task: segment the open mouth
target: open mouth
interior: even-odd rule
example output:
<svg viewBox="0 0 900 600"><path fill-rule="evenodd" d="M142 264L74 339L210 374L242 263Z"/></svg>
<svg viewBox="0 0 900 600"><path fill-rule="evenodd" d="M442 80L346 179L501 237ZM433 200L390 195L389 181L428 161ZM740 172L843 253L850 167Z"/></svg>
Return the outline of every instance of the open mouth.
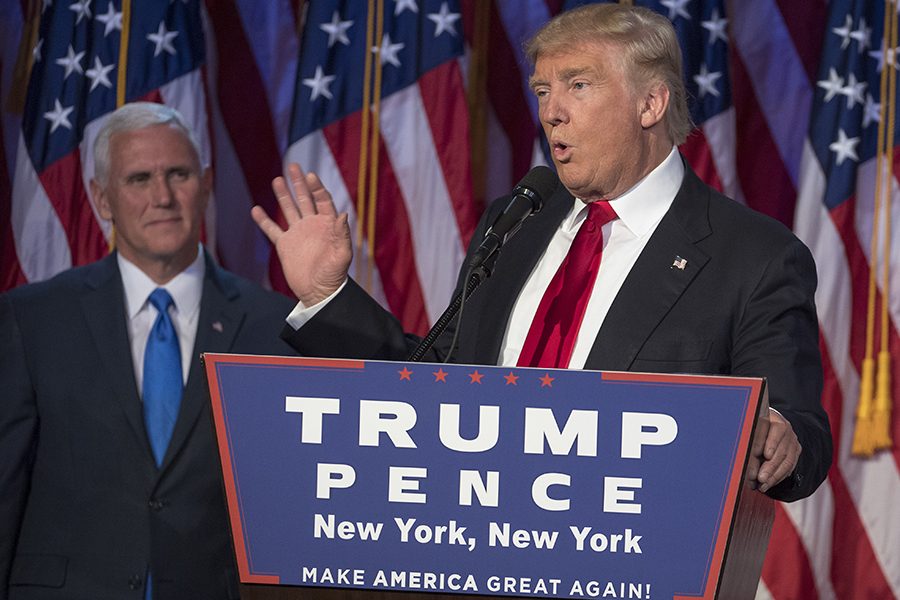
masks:
<svg viewBox="0 0 900 600"><path fill-rule="evenodd" d="M552 151L554 156L558 159L563 159L568 157L570 146L563 142L553 142L552 145Z"/></svg>

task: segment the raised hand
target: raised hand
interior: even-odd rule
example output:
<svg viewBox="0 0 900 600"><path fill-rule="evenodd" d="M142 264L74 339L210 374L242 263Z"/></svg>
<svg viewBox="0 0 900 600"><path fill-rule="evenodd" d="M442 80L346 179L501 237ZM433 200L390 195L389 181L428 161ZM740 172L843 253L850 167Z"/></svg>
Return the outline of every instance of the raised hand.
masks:
<svg viewBox="0 0 900 600"><path fill-rule="evenodd" d="M283 176L273 179L272 187L287 225L287 229L282 229L280 225L270 218L262 207L254 206L251 211L252 218L275 247L288 284L295 295L307 308L323 300L339 288L346 279L352 256L352 249L347 213L338 215L330 194L315 173L304 174L299 165L293 163L288 166L289 185Z"/></svg>

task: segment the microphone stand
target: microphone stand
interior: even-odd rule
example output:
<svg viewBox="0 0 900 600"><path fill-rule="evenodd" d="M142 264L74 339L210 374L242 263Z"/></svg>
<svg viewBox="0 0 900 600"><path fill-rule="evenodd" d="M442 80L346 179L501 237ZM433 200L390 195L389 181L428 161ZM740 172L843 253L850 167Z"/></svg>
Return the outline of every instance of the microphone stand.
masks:
<svg viewBox="0 0 900 600"><path fill-rule="evenodd" d="M482 282L489 277L492 271L493 261L486 261L490 266L483 264L471 271L467 282L463 289L456 293L447 308L422 340L409 356L407 362L420 362L427 351L431 349L437 339L444 331L459 311L464 299L469 297ZM453 348L449 350L452 354Z"/></svg>

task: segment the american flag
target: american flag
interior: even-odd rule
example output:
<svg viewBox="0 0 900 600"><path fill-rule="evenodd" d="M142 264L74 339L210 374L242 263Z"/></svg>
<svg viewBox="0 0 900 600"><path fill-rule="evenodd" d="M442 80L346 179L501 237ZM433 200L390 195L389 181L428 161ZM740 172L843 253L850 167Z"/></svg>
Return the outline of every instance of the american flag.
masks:
<svg viewBox="0 0 900 600"><path fill-rule="evenodd" d="M127 99L149 98L176 105L195 125L216 173L216 196L206 229L207 243L226 267L257 280L280 284L268 245L247 215L254 202L274 209L269 183L287 159L317 170L355 221L357 200L367 198L373 170L371 143L360 172L366 56L378 60L383 80L378 93L378 155L374 236L364 216L355 272L413 330L422 331L442 308L482 201L507 193L532 164L546 162L521 43L552 16L576 3L553 0L384 1L380 37L376 18L368 24L367 1L313 1L304 9L297 0L208 0L203 3L131 1L131 30L127 63ZM885 5L882 0L634 0L671 18L682 41L696 130L681 151L709 184L792 227L814 252L819 268L818 304L826 382L824 398L835 437L835 461L826 483L808 500L779 506L758 598L900 598L900 447L859 459L850 451L865 342L876 173L875 154L883 69L898 69L896 49L883 50ZM0 290L103 256L109 233L95 218L86 201L90 135L115 104L101 73L117 86L121 1L9 0L0 4ZM896 356L900 285L894 276L889 285L889 346ZM473 122L470 139L461 84L468 79ZM900 410L892 411L893 440L900 440ZM896 273L900 249L891 244L890 271ZM467 162L470 141L475 159Z"/></svg>

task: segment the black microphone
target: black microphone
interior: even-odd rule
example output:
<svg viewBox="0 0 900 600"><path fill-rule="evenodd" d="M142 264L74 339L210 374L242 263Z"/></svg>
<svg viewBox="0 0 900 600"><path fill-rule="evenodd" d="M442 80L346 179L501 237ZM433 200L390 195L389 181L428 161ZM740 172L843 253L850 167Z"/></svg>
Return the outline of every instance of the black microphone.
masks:
<svg viewBox="0 0 900 600"><path fill-rule="evenodd" d="M543 206L544 199L550 196L558 185L559 180L556 174L549 168L545 166L536 166L526 174L512 192L512 199L487 231L479 247L468 264L469 270L474 270L481 266L511 237L516 233L527 217L540 211Z"/></svg>

